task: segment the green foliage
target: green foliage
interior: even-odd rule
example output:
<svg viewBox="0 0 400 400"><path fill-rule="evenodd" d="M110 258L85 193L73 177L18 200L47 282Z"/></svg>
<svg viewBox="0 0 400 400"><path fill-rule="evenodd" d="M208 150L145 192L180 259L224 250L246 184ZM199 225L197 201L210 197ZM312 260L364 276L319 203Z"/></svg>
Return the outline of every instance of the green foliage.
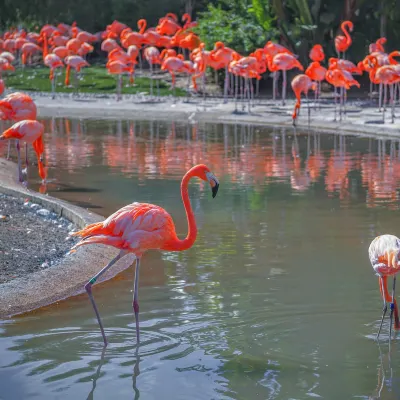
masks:
<svg viewBox="0 0 400 400"><path fill-rule="evenodd" d="M267 40L275 38L276 31L272 26L272 19L268 15L258 8L244 0L240 1L221 0L218 5L209 4L206 11L199 13L198 17L199 25L196 29L196 31L205 43L207 48L211 49L216 41L222 41L229 47L233 48L240 53L247 54L258 47L263 47Z"/></svg>
<svg viewBox="0 0 400 400"><path fill-rule="evenodd" d="M273 29L273 25L274 19L271 14L271 8L269 2L262 0L252 0L252 6L247 10L251 13L256 17L257 21L261 26L265 32L271 32Z"/></svg>
<svg viewBox="0 0 400 400"><path fill-rule="evenodd" d="M5 74L4 77L6 84L9 89L27 91L38 91L51 92L51 83L49 79L49 69L44 67L30 68L19 69L15 72ZM78 92L83 93L97 93L112 94L116 93L117 76L109 75L104 67L88 67L81 71L81 79L78 84ZM128 78L124 77L122 92L124 94L133 94L141 92L150 92L150 79L144 77L136 78L133 86L128 83ZM64 93L75 93L74 87L64 87L65 70L58 72L56 91ZM160 81L160 95L164 96L173 94L166 82ZM177 96L184 96L185 92L180 89L176 89ZM74 81L74 71L71 71L71 85ZM154 89L156 94L156 83L154 83Z"/></svg>

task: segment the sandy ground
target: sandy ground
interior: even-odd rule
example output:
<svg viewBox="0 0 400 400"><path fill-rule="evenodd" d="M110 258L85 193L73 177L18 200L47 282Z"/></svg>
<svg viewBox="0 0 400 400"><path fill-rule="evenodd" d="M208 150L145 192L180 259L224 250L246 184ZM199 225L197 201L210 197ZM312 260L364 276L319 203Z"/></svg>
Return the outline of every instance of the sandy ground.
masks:
<svg viewBox="0 0 400 400"><path fill-rule="evenodd" d="M60 260L77 240L67 236L70 231L77 228L74 224L37 204L33 203L28 200L0 194L0 284L36 271L52 267L56 268Z"/></svg>
<svg viewBox="0 0 400 400"><path fill-rule="evenodd" d="M171 97L151 98L147 95L125 95L121 101L116 101L115 96L71 94L58 94L56 99L52 100L48 93L31 93L37 105L39 117L60 117L102 119L155 119L188 121L194 123L198 121L206 122L248 124L271 126L293 126L292 119L294 100L290 98L284 107L281 100L256 99L251 106L243 102L236 102L232 98L225 104L222 98L208 98L204 101L202 97L176 98ZM391 123L390 110L386 110L384 123L382 113L378 109L376 100L359 100L353 99L347 103L346 112L340 117L337 111L335 119L335 109L333 99L324 99L318 108L310 100L310 123L308 119L308 104L304 100L297 124L299 128L333 131L339 133L347 133L392 136L398 136L400 127L400 119L396 119Z"/></svg>
<svg viewBox="0 0 400 400"><path fill-rule="evenodd" d="M17 181L17 168L15 164L0 158L0 193L20 200L20 204L13 204L14 200L4 197L0 198L0 204L6 201L7 207L0 205L0 212L5 218L1 217L0 224L0 249L4 251L14 247L26 253L21 263L17 264L15 255L21 256L21 252L14 252L10 255L0 255L0 263L2 263L1 257L12 258L12 265L6 267L2 280L6 275L6 281L0 282L0 318L4 318L29 311L80 293L84 292L84 285L105 265L117 254L117 250L107 246L97 245L82 247L74 254L65 254L72 244L72 241L65 243L65 237L71 226L68 221L72 221L76 227L81 228L90 223L101 221L103 217L58 199L28 190ZM122 259L100 279L100 282L111 278L131 265L135 258L129 255ZM64 225L60 231L60 235L52 237L54 233L53 227L60 225ZM45 254L54 249L55 256L62 256L49 259ZM31 241L27 242L24 235L38 235ZM34 223L35 231L28 232L28 228L30 223ZM32 218L28 224L24 223L28 216ZM20 207L29 207L28 211L22 211ZM9 216L19 217L24 220L19 221ZM25 199L29 199L30 203L24 206ZM41 261L33 259L36 254ZM37 203L40 208L30 206ZM42 267L45 262L49 264Z"/></svg>

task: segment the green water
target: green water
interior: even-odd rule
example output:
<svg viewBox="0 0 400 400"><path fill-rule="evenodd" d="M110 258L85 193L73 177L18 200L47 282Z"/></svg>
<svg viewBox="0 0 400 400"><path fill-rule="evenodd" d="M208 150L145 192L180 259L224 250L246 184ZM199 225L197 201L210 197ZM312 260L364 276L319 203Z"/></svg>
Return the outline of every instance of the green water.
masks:
<svg viewBox="0 0 400 400"><path fill-rule="evenodd" d="M45 190L50 194L73 202L106 216L131 201L154 202L170 211L181 237L186 234L186 221L179 190L180 180L187 169L198 163L206 163L221 182L218 196L212 200L209 188L200 181L193 181L189 190L199 229L198 238L193 248L183 253L150 252L143 257L139 290L142 345L137 349L132 308L133 268L128 269L113 280L95 287L94 294L103 317L110 345L102 355L102 339L88 297L81 295L15 319L0 321L0 399L201 399L306 399L317 397L328 399L367 399L371 398L396 399L400 398L400 346L396 339L388 352L388 323L384 324L381 347L373 340L378 328L382 305L377 280L369 263L367 252L370 241L380 233L398 233L400 162L398 141L339 136L246 126L134 121L84 121L46 120L46 154L50 181ZM37 173L30 169L29 186L39 190Z"/></svg>

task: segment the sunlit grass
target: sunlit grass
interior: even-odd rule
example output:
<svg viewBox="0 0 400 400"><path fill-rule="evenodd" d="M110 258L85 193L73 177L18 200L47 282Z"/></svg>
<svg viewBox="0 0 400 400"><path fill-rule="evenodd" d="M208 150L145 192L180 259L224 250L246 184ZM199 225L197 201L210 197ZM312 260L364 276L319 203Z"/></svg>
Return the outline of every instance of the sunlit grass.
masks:
<svg viewBox="0 0 400 400"><path fill-rule="evenodd" d="M51 83L49 79L49 69L45 67L38 67L30 68L28 67L24 69L18 69L14 72L7 73L4 76L7 87L12 90L51 92ZM116 93L117 77L108 74L105 67L95 67L91 66L83 69L80 74L80 78L78 82L78 92L83 93L112 94ZM146 92L150 93L150 78L144 77L136 77L133 85L129 84L129 77L124 75L123 79L122 94L133 94ZM64 85L65 75L65 68L62 71L58 70L56 91L60 93L72 93L77 92L73 86L75 77L74 76L75 71L71 70L70 84L69 88ZM172 94L169 83L160 80L160 96L166 96ZM176 88L176 96L184 96L185 92L182 89ZM154 80L153 86L155 95L157 94L156 83Z"/></svg>

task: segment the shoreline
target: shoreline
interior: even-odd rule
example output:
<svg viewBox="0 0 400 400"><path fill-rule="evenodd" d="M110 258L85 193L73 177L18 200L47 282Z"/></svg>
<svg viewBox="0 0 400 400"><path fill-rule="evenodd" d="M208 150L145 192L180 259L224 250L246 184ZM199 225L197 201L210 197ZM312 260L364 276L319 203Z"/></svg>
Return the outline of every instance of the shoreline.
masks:
<svg viewBox="0 0 400 400"><path fill-rule="evenodd" d="M84 285L92 277L117 254L117 250L106 246L94 245L85 247L75 253L66 255L59 260L55 266L40 270L4 283L0 284L0 318L4 319L31 311L84 292ZM80 228L89 223L101 221L103 217L59 199L32 191L27 189L16 181L17 171L17 165L11 162L0 158L0 193L18 198L28 199L60 217L64 218ZM133 256L128 255L118 262L115 267L103 275L96 284L110 279L131 265L134 260Z"/></svg>
<svg viewBox="0 0 400 400"><path fill-rule="evenodd" d="M125 95L121 101L117 102L114 96L78 94L74 95L57 94L56 100L52 100L48 93L30 92L37 106L39 118L52 118L63 117L89 119L134 119L180 121L212 123L249 124L272 127L277 126L293 128L292 116L295 100L289 99L284 107L279 100L275 101L263 99L255 101L250 114L246 102L244 111L242 111L242 104L238 102L238 110L235 112L235 104L232 99L225 105L222 98L208 98L205 102L200 98L192 98L188 100L180 98L163 97L158 100L152 100L147 96ZM344 134L369 135L385 137L389 136L398 137L400 133L400 118L391 123L391 111L387 109L385 124L382 120L382 115L371 101L349 100L342 121L335 121L333 100L322 99L321 108L316 110L311 101L311 122L308 126L307 109L307 103L303 101L300 115L295 127L302 130L307 129L324 131Z"/></svg>

